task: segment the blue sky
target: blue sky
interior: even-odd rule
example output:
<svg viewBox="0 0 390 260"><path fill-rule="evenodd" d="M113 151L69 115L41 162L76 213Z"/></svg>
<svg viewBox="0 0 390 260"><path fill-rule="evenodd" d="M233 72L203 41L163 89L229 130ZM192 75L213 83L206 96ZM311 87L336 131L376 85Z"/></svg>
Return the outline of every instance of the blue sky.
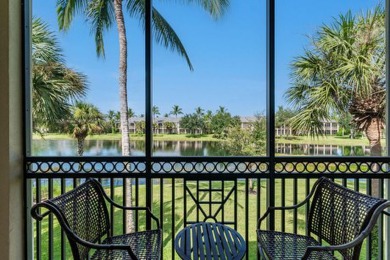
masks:
<svg viewBox="0 0 390 260"><path fill-rule="evenodd" d="M265 112L266 98L266 10L265 0L231 0L231 4L224 16L217 20L212 18L198 6L194 4L185 5L174 1L154 0L154 4L176 31L185 46L194 67L194 71L190 71L184 59L178 55L156 44L153 47L153 104L158 106L162 115L170 112L173 105L179 105L185 113L191 113L199 106L206 110L215 111L219 106L223 106L234 115L248 116ZM69 66L87 75L89 82L89 90L85 100L97 106L105 113L109 110L119 110L118 69L119 50L117 33L115 24L105 35L106 59L97 58L93 37L83 16L77 15L69 31L59 33L56 17L55 0L33 0L33 16L42 18L57 35ZM312 35L319 26L327 24L340 14L351 10L355 14L373 7L381 0L284 0L277 1L276 42L276 104L287 106L283 94L290 85L289 72L289 65L292 59L302 53L304 47L308 47L308 35ZM139 22L125 14L128 39L128 96L129 105L138 115L144 113L145 92L144 55L144 35Z"/></svg>

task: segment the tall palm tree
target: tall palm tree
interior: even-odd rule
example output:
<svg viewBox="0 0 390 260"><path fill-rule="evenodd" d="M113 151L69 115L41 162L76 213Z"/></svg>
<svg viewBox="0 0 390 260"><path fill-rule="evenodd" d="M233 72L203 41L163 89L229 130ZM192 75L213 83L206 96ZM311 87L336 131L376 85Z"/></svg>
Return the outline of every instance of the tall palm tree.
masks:
<svg viewBox="0 0 390 260"><path fill-rule="evenodd" d="M82 156L84 151L84 143L85 139L88 135L100 132L102 128L103 115L96 106L87 103L81 102L77 102L74 106L72 116L69 123L69 130L72 134L73 137L77 139L77 148L78 146L77 152L79 156Z"/></svg>
<svg viewBox="0 0 390 260"><path fill-rule="evenodd" d="M346 15L340 15L330 26L324 25L318 30L317 34L312 40L313 47L305 51L304 55L296 58L292 65L292 77L295 83L286 93L287 98L296 108L298 112L291 120L292 125L295 129L308 132L312 135L322 134L320 121L331 118L332 113L344 114L347 110L352 116L352 121L357 129L364 131L369 141L372 155L376 156L381 155L381 133L384 122L385 106L385 25L385 14L383 6L378 6L373 11L369 11L365 14L353 16L349 11Z"/></svg>
<svg viewBox="0 0 390 260"><path fill-rule="evenodd" d="M127 92L127 38L123 10L124 5L129 15L141 21L141 24L145 24L145 0L57 0L57 13L59 26L61 30L67 30L70 26L76 12L82 13L87 17L95 36L96 51L98 56L104 56L104 49L103 32L111 27L115 21L117 26L119 41L119 91L121 123L122 149L122 155L126 156L130 155L130 141L129 134ZM157 9L153 8L152 13L152 23L154 38L157 42L177 53L185 58L190 69L193 70L193 66L181 41L173 29ZM198 3L215 18L220 17L229 5L229 0L201 0L196 2ZM126 184L128 193L126 205L131 207L131 180L127 179ZM130 210L127 220L128 220L128 232L132 229L133 222ZM185 0L189 3L194 2L191 0Z"/></svg>
<svg viewBox="0 0 390 260"><path fill-rule="evenodd" d="M87 81L85 75L70 68L66 67L64 57L62 50L59 46L56 36L49 28L47 24L38 18L33 18L32 25L32 107L33 129L40 132L40 128L50 127L65 119L71 112L71 104L85 95L87 88Z"/></svg>
<svg viewBox="0 0 390 260"><path fill-rule="evenodd" d="M115 21L117 26L119 41L119 49L120 53L119 60L119 89L122 136L122 155L130 155L128 117L127 112L128 108L127 99L127 39L123 8L125 7L129 15L141 21L143 25L145 22L145 0L57 0L57 13L59 26L61 30L68 30L74 17L77 12L84 14L90 23L91 29L95 36L96 50L98 56L105 56L103 36L104 31L109 29ZM193 68L187 53L180 39L171 26L159 12L155 7L152 12L154 39L159 43L177 53L185 58L191 71ZM220 17L228 7L230 0L201 0L196 2L215 18ZM192 0L188 0L184 2L192 3Z"/></svg>
<svg viewBox="0 0 390 260"><path fill-rule="evenodd" d="M171 115L175 115L176 119L179 114L183 114L182 108L179 107L179 105L175 105L172 107L172 111L170 113Z"/></svg>

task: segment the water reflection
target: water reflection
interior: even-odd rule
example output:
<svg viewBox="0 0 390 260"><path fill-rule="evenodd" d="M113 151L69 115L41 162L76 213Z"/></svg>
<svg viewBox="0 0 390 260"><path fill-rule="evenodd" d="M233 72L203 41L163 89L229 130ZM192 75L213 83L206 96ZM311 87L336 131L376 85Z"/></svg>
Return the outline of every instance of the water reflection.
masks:
<svg viewBox="0 0 390 260"><path fill-rule="evenodd" d="M200 141L153 141L153 154L156 156L232 156L222 149L220 142ZM351 146L329 145L299 144L295 144L277 143L275 151L278 155L301 155L322 156L326 155L335 156L370 156L369 146ZM32 156L77 156L77 142L74 140L41 140L33 140L32 145ZM119 140L85 140L84 156L121 156L121 145ZM141 156L145 155L145 141L131 141L131 155L136 156Z"/></svg>
<svg viewBox="0 0 390 260"><path fill-rule="evenodd" d="M326 144L328 145L306 144L295 144L277 143L275 152L279 154L288 155L299 155L322 156L327 155L340 156L370 156L370 146L345 146Z"/></svg>
<svg viewBox="0 0 390 260"><path fill-rule="evenodd" d="M228 154L222 150L219 142L189 141L153 141L153 154L157 156L224 156ZM77 142L74 140L33 140L32 145L32 156L77 156ZM84 146L84 156L121 156L121 143L117 140L86 140ZM136 156L141 156L145 155L145 141L131 141L130 147L131 149L131 155Z"/></svg>

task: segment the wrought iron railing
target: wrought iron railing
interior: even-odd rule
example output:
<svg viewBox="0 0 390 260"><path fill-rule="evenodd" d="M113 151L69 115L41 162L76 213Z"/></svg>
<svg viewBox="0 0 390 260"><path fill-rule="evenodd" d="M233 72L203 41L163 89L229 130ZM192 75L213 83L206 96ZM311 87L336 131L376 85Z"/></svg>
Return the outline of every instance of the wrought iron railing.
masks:
<svg viewBox="0 0 390 260"><path fill-rule="evenodd" d="M237 229L247 242L247 250L246 259L258 259L255 230L257 220L265 211L267 206L272 205L286 206L299 202L308 194L311 186L319 176L325 175L348 187L361 192L382 197L388 196L387 184L390 177L387 157L278 157L272 158L264 157L132 157L29 157L26 160L26 183L31 196L31 203L59 195L74 187L88 177L99 178L109 195L120 203L125 203L125 198L130 196L126 180L131 179L132 187L131 194L133 205L151 207L163 224L163 259L177 258L174 250L173 241L176 234L186 223L207 220L224 222ZM70 249L55 219L50 217L42 222L32 222L33 255L35 259L71 259ZM364 257L371 259L385 259L386 248L388 244L384 223L385 217L379 221L377 230L365 242L362 253ZM269 222L269 227L285 231L295 231L304 232L306 210L277 215ZM115 234L125 232L127 216L111 208L110 212L112 226ZM148 228L150 223L144 223L142 216L135 216L135 225L137 229Z"/></svg>

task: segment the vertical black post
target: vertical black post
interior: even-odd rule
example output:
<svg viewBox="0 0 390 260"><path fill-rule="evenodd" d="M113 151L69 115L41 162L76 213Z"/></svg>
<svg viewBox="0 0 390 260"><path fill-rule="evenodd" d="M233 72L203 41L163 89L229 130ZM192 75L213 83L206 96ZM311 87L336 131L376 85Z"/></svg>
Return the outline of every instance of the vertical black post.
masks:
<svg viewBox="0 0 390 260"><path fill-rule="evenodd" d="M145 102L146 106L145 111L145 126L146 132L145 139L146 170L147 174L151 175L152 171L152 160L151 162L152 152L153 139L152 126L153 122L152 115L152 55L152 0L146 0L145 7L145 89L146 93L145 98L146 98ZM146 178L146 206L152 209L152 182L151 176ZM147 219L146 223L147 229L151 229L151 223L150 218L145 218Z"/></svg>
<svg viewBox="0 0 390 260"><path fill-rule="evenodd" d="M31 51L32 46L31 41L31 22L32 16L31 5L31 1L27 0L22 0L21 3L23 34L22 38L23 42L23 49L22 62L24 71L23 76L23 81L24 85L23 92L23 116L22 114L24 130L23 151L23 165L27 165L25 161L26 157L31 155L32 120L31 105L31 65ZM24 174L23 186L24 188L24 198L23 213L26 217L26 224L24 229L25 241L25 250L24 254L27 259L32 259L33 257L34 246L33 225L32 219L30 215L30 209L33 201L32 197L31 180L26 178L25 172ZM26 172L25 167L24 170Z"/></svg>
<svg viewBox="0 0 390 260"><path fill-rule="evenodd" d="M390 85L390 38L389 40L390 34L390 0L386 0L385 11L385 24L386 30L385 34L386 54L386 69L385 73L386 77L385 79L386 85L386 146L387 152L386 156L389 157L390 155L390 132L389 128L390 124ZM390 259L390 220L387 216L385 219L385 248L386 250L385 255L385 259ZM384 179L387 199L390 199L390 179ZM387 166L389 171L390 167L388 164Z"/></svg>
<svg viewBox="0 0 390 260"><path fill-rule="evenodd" d="M267 148L267 154L269 158L269 172L267 201L268 207L275 205L275 181L274 177L275 167L275 117L274 119L275 111L275 0L267 0L267 34L266 38L267 44L267 72L266 70L267 78ZM273 230L275 226L274 219L274 215L272 212L270 215L269 229Z"/></svg>

